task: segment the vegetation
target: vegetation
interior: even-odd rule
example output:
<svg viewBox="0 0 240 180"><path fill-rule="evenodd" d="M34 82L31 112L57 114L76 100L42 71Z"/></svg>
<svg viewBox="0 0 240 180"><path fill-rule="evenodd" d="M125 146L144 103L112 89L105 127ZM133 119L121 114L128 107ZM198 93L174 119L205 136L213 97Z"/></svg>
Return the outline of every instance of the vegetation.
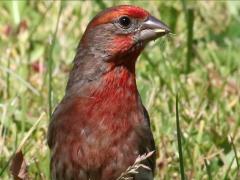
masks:
<svg viewBox="0 0 240 180"><path fill-rule="evenodd" d="M0 134L0 179L10 179L9 163L12 156L20 146L28 166L28 173L31 179L49 179L49 152L46 142L46 135L50 113L63 96L68 75L77 45L90 19L98 12L107 7L120 4L133 4L143 7L159 18L171 27L173 34L149 44L139 59L137 65L137 79L138 87L144 103L150 114L154 136L158 150L157 170L156 179L180 179L180 177L190 179L240 179L239 159L240 147L240 64L239 56L240 38L240 1L189 1L185 0L175 1L108 1L97 0L78 1L0 1ZM178 95L178 107L175 106Z"/></svg>

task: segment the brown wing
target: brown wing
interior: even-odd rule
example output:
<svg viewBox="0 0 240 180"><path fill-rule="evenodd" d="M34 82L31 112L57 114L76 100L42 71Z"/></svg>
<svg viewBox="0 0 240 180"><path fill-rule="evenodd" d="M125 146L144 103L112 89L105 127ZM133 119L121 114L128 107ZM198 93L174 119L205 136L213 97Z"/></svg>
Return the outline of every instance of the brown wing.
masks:
<svg viewBox="0 0 240 180"><path fill-rule="evenodd" d="M153 136L150 125L150 119L147 111L145 107L143 106L144 111L144 115L145 119L148 123L150 131L149 136L149 142L148 147L150 151L156 151L155 142ZM151 168L154 172L155 168L156 162L156 152L153 155L153 157L149 159L149 163Z"/></svg>

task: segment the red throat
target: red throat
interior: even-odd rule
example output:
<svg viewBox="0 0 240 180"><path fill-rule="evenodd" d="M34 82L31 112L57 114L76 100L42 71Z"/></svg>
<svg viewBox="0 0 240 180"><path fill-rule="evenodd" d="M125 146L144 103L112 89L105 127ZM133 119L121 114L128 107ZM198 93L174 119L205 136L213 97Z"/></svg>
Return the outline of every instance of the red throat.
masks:
<svg viewBox="0 0 240 180"><path fill-rule="evenodd" d="M137 123L138 118L133 118L131 123L127 118L127 112L137 109L138 105L138 96L135 78L135 74L131 72L124 66L118 66L103 76L101 80L101 87L93 90L92 88L90 98L93 99L89 101L87 105L87 113L89 117L93 117L90 119L96 119L95 116L102 118L102 122L107 128L110 133L114 133L118 132L129 131L132 123Z"/></svg>
<svg viewBox="0 0 240 180"><path fill-rule="evenodd" d="M105 74L102 78L101 83L101 89L96 89L92 91L92 96L96 99L102 100L103 99L107 99L111 97L115 100L120 99L128 93L132 93L134 94L137 90L135 77L135 73L130 70L127 66L123 65L116 66L116 65L111 64L109 68L111 69L110 71Z"/></svg>
<svg viewBox="0 0 240 180"><path fill-rule="evenodd" d="M115 54L114 59L113 59L109 61L115 62L115 65L122 65L126 67L131 73L135 74L135 64L139 55L143 49L143 47L134 47L136 46L133 39L131 34L129 35L116 35L112 42L112 46L107 50L109 50L111 54Z"/></svg>

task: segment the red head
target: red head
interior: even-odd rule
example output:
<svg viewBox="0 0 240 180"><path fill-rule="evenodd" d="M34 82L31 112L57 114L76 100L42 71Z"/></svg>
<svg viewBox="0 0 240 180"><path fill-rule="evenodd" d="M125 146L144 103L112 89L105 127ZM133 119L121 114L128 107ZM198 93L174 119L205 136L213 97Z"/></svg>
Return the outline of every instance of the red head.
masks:
<svg viewBox="0 0 240 180"><path fill-rule="evenodd" d="M127 16L132 18L141 19L143 20L149 16L149 13L143 9L135 6L123 5L122 6L118 6L106 9L106 10L98 14L92 21L90 26L96 26L101 24L105 24L113 21L119 19L119 17L123 16Z"/></svg>
<svg viewBox="0 0 240 180"><path fill-rule="evenodd" d="M169 31L168 27L158 20L150 15L147 11L139 7L127 5L122 5L116 7L110 8L105 10L96 16L89 24L81 42L83 46L88 47L95 47L94 49L95 53L102 53L107 55L106 60L110 61L113 60L112 58L118 59L127 54L128 55L137 53L138 54L143 48L146 43L151 40L168 33Z"/></svg>
<svg viewBox="0 0 240 180"><path fill-rule="evenodd" d="M106 9L98 14L89 24L85 32L79 45L77 55L75 59L75 67L73 68L72 77L70 77L70 81L77 80L82 77L91 76L89 79L95 78L99 76L115 66L123 65L133 72L135 69L135 63L138 56L148 41L153 40L166 34L170 31L166 25L149 14L148 12L141 8L134 6L126 5L122 5Z"/></svg>

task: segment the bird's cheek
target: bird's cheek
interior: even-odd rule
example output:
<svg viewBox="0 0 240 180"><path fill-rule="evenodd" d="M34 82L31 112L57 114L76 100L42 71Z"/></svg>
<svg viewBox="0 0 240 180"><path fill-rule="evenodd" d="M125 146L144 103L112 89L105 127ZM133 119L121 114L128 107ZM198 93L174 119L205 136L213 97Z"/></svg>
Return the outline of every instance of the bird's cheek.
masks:
<svg viewBox="0 0 240 180"><path fill-rule="evenodd" d="M128 52L133 46L134 45L134 41L132 37L133 36L127 35L120 35L118 36L117 36L112 40L112 44L110 49L113 54L119 54Z"/></svg>

